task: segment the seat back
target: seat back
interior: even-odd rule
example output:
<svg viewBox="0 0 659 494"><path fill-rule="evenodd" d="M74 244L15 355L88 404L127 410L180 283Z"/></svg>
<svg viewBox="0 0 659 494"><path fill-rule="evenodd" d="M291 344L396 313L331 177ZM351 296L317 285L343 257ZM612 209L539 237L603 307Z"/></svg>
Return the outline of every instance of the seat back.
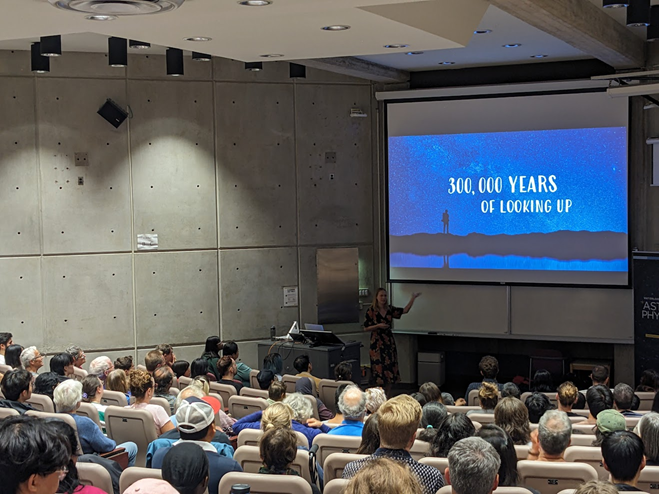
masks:
<svg viewBox="0 0 659 494"><path fill-rule="evenodd" d="M234 395L229 398L228 406L230 415L235 418L239 419L257 411L267 409L267 402L262 398L250 397L246 396Z"/></svg>
<svg viewBox="0 0 659 494"><path fill-rule="evenodd" d="M571 488L576 488L580 485L590 480L597 480L598 476L597 471L590 465L583 463L578 463L566 462L562 463L544 462L523 460L518 462L519 484L538 490L544 494L558 494L561 490Z"/></svg>
<svg viewBox="0 0 659 494"><path fill-rule="evenodd" d="M573 413L583 417L588 418L590 413L588 409L574 409L573 407L572 412Z"/></svg>
<svg viewBox="0 0 659 494"><path fill-rule="evenodd" d="M329 483L325 484L323 494L342 494L349 482L350 481L346 479L338 478L333 480Z"/></svg>
<svg viewBox="0 0 659 494"><path fill-rule="evenodd" d="M659 466L646 466L641 472L638 482L637 487L642 491L652 494L659 494Z"/></svg>
<svg viewBox="0 0 659 494"><path fill-rule="evenodd" d="M295 391L295 386L297 382L301 377L296 376L288 374L284 374L283 376L282 374L282 381L286 386L286 393L294 393ZM313 385L313 379L312 381L312 387Z"/></svg>
<svg viewBox="0 0 659 494"><path fill-rule="evenodd" d="M479 411L477 410L481 410L481 406L453 406L449 405L445 407L450 414L457 413L461 413L465 414L469 411L474 410Z"/></svg>
<svg viewBox="0 0 659 494"><path fill-rule="evenodd" d="M314 418L318 420L320 420L319 412L318 407L318 403L317 399L313 396L309 395L303 395L309 402L312 408L312 418Z"/></svg>
<svg viewBox="0 0 659 494"><path fill-rule="evenodd" d="M323 465L328 456L333 453L356 453L361 443L361 436L346 436L327 434L318 434L313 441L313 445L318 445L317 458L319 465Z"/></svg>
<svg viewBox="0 0 659 494"><path fill-rule="evenodd" d="M570 462L576 462L589 464L597 471L599 480L604 481L608 480L609 474L605 469L602 462L602 453L600 447L584 446L570 446L565 450L564 457L565 461Z"/></svg>
<svg viewBox="0 0 659 494"><path fill-rule="evenodd" d="M108 471L101 465L93 463L84 463L78 462L76 466L81 484L94 486L109 494L113 493L112 479Z"/></svg>
<svg viewBox="0 0 659 494"><path fill-rule="evenodd" d="M594 435L594 430L596 426L592 424L591 424L575 423L577 424L572 424L572 430L575 431L580 431L584 434L590 435Z"/></svg>
<svg viewBox="0 0 659 494"><path fill-rule="evenodd" d="M569 416L568 418L572 424L578 423L587 420L587 417L582 416L584 415L580 415L578 416Z"/></svg>
<svg viewBox="0 0 659 494"><path fill-rule="evenodd" d="M336 389L343 384L350 385L355 383L351 381L336 381L328 379L321 379L319 383L318 395L321 400L325 405L329 409L334 413L337 412L335 404L335 399Z"/></svg>
<svg viewBox="0 0 659 494"><path fill-rule="evenodd" d="M129 467L122 472L119 483L120 485L120 494L122 494L126 489L139 480L148 478L153 479L162 479L161 469L137 467Z"/></svg>
<svg viewBox="0 0 659 494"><path fill-rule="evenodd" d="M19 412L13 409L9 408L0 408L0 421L5 418L15 416L20 416Z"/></svg>
<svg viewBox="0 0 659 494"><path fill-rule="evenodd" d="M263 464L259 451L259 447L255 446L245 446L238 447L234 453L233 459L240 465L244 472L249 473L257 473ZM290 468L300 473L301 477L310 483L309 456L308 451L298 449L295 460L291 463Z"/></svg>
<svg viewBox="0 0 659 494"><path fill-rule="evenodd" d="M170 387L169 392L169 394L176 397L179 393L180 391L178 387Z"/></svg>
<svg viewBox="0 0 659 494"><path fill-rule="evenodd" d="M656 393L650 392L634 392L638 397L640 401L639 405L638 410L651 410L654 399Z"/></svg>
<svg viewBox="0 0 659 494"><path fill-rule="evenodd" d="M76 423L74 419L70 414L66 413L56 413L36 411L27 411L26 415L39 417L45 419L55 419L64 421L74 429L78 443L78 449L77 454L82 455L81 443L78 434L77 427Z"/></svg>
<svg viewBox="0 0 659 494"><path fill-rule="evenodd" d="M146 466L146 454L149 443L155 440L158 436L153 416L148 410L133 409L111 406L106 409L105 415L105 419L107 435L119 444L125 442L131 441L137 444L138 448L138 453L136 461L136 466Z"/></svg>
<svg viewBox="0 0 659 494"><path fill-rule="evenodd" d="M223 405L224 407L228 406L229 400L231 396L237 395L236 389L234 386L215 382L210 382L210 388L211 392L217 393L221 396Z"/></svg>
<svg viewBox="0 0 659 494"><path fill-rule="evenodd" d="M415 440L409 452L413 459L417 461L425 457L428 452L430 448L430 444L424 441Z"/></svg>
<svg viewBox="0 0 659 494"><path fill-rule="evenodd" d="M557 407L557 393L555 392L543 392L541 393L548 397L551 403L554 407ZM531 392L526 392L521 394L520 400L524 403L526 399L534 393Z"/></svg>
<svg viewBox="0 0 659 494"><path fill-rule="evenodd" d="M0 373L2 373L4 374L12 370L13 368L9 365L4 364L0 364Z"/></svg>
<svg viewBox="0 0 659 494"><path fill-rule="evenodd" d="M250 372L249 377L250 387L253 389L259 390L260 388L259 381L258 383L257 376L260 370L256 369L252 369Z"/></svg>
<svg viewBox="0 0 659 494"><path fill-rule="evenodd" d="M323 464L324 478L324 482L327 483L334 479L338 479L342 478L343 471L346 465L351 462L357 460L368 457L368 455L344 453L333 453L328 456Z"/></svg>
<svg viewBox="0 0 659 494"><path fill-rule="evenodd" d="M469 406L479 406L478 393L479 395L479 389L474 389L476 390L471 390L468 395L467 404Z"/></svg>
<svg viewBox="0 0 659 494"><path fill-rule="evenodd" d="M88 376L88 372L86 370L74 366L73 372L74 374L74 379L80 381L81 381Z"/></svg>
<svg viewBox="0 0 659 494"><path fill-rule="evenodd" d="M625 421L626 427L629 431L630 430L634 429L642 417L625 417Z"/></svg>
<svg viewBox="0 0 659 494"><path fill-rule="evenodd" d="M263 434L263 431L259 429L243 429L238 435L237 443L237 447L244 445L255 446L259 445L260 438ZM307 448L309 447L308 439L302 433L298 431L294 431L296 435L298 447Z"/></svg>
<svg viewBox="0 0 659 494"><path fill-rule="evenodd" d="M254 389L254 388L243 387L240 392L240 396L255 397L259 398L268 399L269 395L268 394L268 390L262 390L259 388Z"/></svg>
<svg viewBox="0 0 659 494"><path fill-rule="evenodd" d="M95 406L90 403L82 402L80 406L76 412L77 415L84 416L90 418L98 426L101 431L102 429L102 425L100 421L99 412Z"/></svg>
<svg viewBox="0 0 659 494"><path fill-rule="evenodd" d="M101 399L101 404L107 406L115 406L122 407L128 405L128 401L125 394L121 392L116 391L104 390Z"/></svg>
<svg viewBox="0 0 659 494"><path fill-rule="evenodd" d="M218 490L219 494L229 494L231 490L232 485L239 484L246 484L250 486L250 494L312 494L311 486L308 481L296 476L284 475L265 475L252 473L238 472L230 472L222 476L220 481Z"/></svg>
<svg viewBox="0 0 659 494"><path fill-rule="evenodd" d="M447 467L448 468L448 458L426 457L419 459L419 463L433 467L440 471L443 476Z"/></svg>
<svg viewBox="0 0 659 494"><path fill-rule="evenodd" d="M523 487L512 487L502 486L494 490L492 494L527 494L531 491ZM446 485L439 489L436 494L452 494L452 485Z"/></svg>
<svg viewBox="0 0 659 494"><path fill-rule="evenodd" d="M474 422L477 422L481 424L493 424L495 421L493 412L492 414L486 413L472 413L468 415L470 419Z"/></svg>
<svg viewBox="0 0 659 494"><path fill-rule="evenodd" d="M594 434L572 434L571 439L570 446L592 446L593 441L595 441L596 437Z"/></svg>
<svg viewBox="0 0 659 494"><path fill-rule="evenodd" d="M193 380L194 379L182 376L176 379L178 380L177 384L179 390L182 390L190 384Z"/></svg>
<svg viewBox="0 0 659 494"><path fill-rule="evenodd" d="M515 445L514 447L516 452L516 456L518 460L523 460L527 459L528 455L529 447L528 445Z"/></svg>
<svg viewBox="0 0 659 494"><path fill-rule="evenodd" d="M172 416L172 411L168 401L164 398L160 397L152 397L149 403L154 405L158 405L161 406L168 416Z"/></svg>
<svg viewBox="0 0 659 494"><path fill-rule="evenodd" d="M32 393L31 397L25 401L29 404L33 406L36 410L49 413L55 413L55 409L54 404L50 397L36 393Z"/></svg>

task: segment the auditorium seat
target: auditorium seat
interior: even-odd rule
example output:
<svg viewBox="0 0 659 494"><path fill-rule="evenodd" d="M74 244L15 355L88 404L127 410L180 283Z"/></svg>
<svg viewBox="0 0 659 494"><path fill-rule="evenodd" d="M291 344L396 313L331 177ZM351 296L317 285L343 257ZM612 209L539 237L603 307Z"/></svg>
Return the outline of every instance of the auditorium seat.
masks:
<svg viewBox="0 0 659 494"><path fill-rule="evenodd" d="M572 409L572 413L576 414L583 417L588 418L590 413L588 409Z"/></svg>
<svg viewBox="0 0 659 494"><path fill-rule="evenodd" d="M255 397L262 398L267 400L269 397L268 390L262 390L258 388L255 389L247 387L243 387L240 392L240 396Z"/></svg>
<svg viewBox="0 0 659 494"><path fill-rule="evenodd" d="M44 419L55 419L64 421L74 429L76 436L78 440L78 450L77 454L82 455L81 443L78 435L76 422L70 414L66 413L57 413L37 411L31 411L26 411L26 415L31 416L35 416Z"/></svg>
<svg viewBox="0 0 659 494"><path fill-rule="evenodd" d="M327 457L333 453L356 453L361 443L361 436L347 436L324 434L318 434L313 441L313 445L318 445L317 460L320 465L323 465Z"/></svg>
<svg viewBox="0 0 659 494"><path fill-rule="evenodd" d="M568 416L568 418L572 424L579 423L584 421L588 418L583 416L579 415L581 416Z"/></svg>
<svg viewBox="0 0 659 494"><path fill-rule="evenodd" d="M474 422L480 423L481 425L486 424L495 424L495 419L494 414L482 413L473 413L469 414L469 418Z"/></svg>
<svg viewBox="0 0 659 494"><path fill-rule="evenodd" d="M107 406L115 406L122 407L127 405L128 401L125 394L117 391L104 390L101 399L101 404Z"/></svg>
<svg viewBox="0 0 659 494"><path fill-rule="evenodd" d="M239 419L257 411L267 409L267 403L264 399L260 398L236 395L229 397L228 407L230 415L234 418Z"/></svg>
<svg viewBox="0 0 659 494"><path fill-rule="evenodd" d="M13 409L9 408L0 408L0 420L1 420L5 418L15 416L20 416L19 412Z"/></svg>
<svg viewBox="0 0 659 494"><path fill-rule="evenodd" d="M234 386L215 382L210 382L210 388L211 392L219 394L221 396L223 405L223 409L228 405L230 397L237 395L236 389Z"/></svg>
<svg viewBox="0 0 659 494"><path fill-rule="evenodd" d="M237 484L246 484L250 486L250 494L312 494L311 484L300 477L285 475L268 475L252 473L230 472L222 477L219 484L219 494L229 494L231 491L231 486Z"/></svg>
<svg viewBox="0 0 659 494"><path fill-rule="evenodd" d="M30 398L26 402L34 407L36 410L49 413L54 413L55 409L54 404L50 397L36 393L32 393Z"/></svg>
<svg viewBox="0 0 659 494"><path fill-rule="evenodd" d="M281 380L286 386L286 394L295 393L295 386L297 382L301 377L296 376L288 374L283 374ZM316 388L315 387L312 379L312 389Z"/></svg>
<svg viewBox="0 0 659 494"><path fill-rule="evenodd" d="M529 494L529 490L523 487L514 487L502 486L498 488L492 492L495 494ZM439 489L436 494L451 494L452 490L452 485L446 485Z"/></svg>
<svg viewBox="0 0 659 494"><path fill-rule="evenodd" d="M449 413L461 413L465 414L469 411L474 410L479 411L477 410L482 410L480 406L461 406L449 405L445 407Z"/></svg>
<svg viewBox="0 0 659 494"><path fill-rule="evenodd" d="M73 370L74 374L74 379L80 381L81 381L88 376L88 372L83 369L76 367L75 366Z"/></svg>
<svg viewBox="0 0 659 494"><path fill-rule="evenodd" d="M0 364L0 373L4 374L12 370L14 369L10 366L5 364Z"/></svg>
<svg viewBox="0 0 659 494"><path fill-rule="evenodd" d="M425 457L429 450L430 444L424 441L415 440L409 452L412 457L417 461Z"/></svg>
<svg viewBox="0 0 659 494"><path fill-rule="evenodd" d="M180 391L178 387L170 387L169 392L169 394L176 397L179 393Z"/></svg>
<svg viewBox="0 0 659 494"><path fill-rule="evenodd" d="M158 438L153 416L148 410L132 409L113 406L109 406L105 412L105 418L107 434L112 439L118 444L131 441L137 444L138 448L138 453L136 461L136 466L145 466L148 446L151 442Z"/></svg>
<svg viewBox="0 0 659 494"><path fill-rule="evenodd" d="M106 493L113 493L113 489L112 480L108 471L101 465L93 463L87 463L77 462L76 467L78 472L80 483L84 485L90 485L98 488L102 490Z"/></svg>
<svg viewBox="0 0 659 494"><path fill-rule="evenodd" d="M263 434L263 431L259 429L244 429L238 434L237 443L238 447L245 445L254 446L258 446L260 438ZM298 446L303 448L308 449L309 445L308 440L302 433L298 431L294 431L297 437Z"/></svg>
<svg viewBox="0 0 659 494"><path fill-rule="evenodd" d="M440 471L443 476L447 467L448 469L448 458L428 457L424 457L419 460L418 459L419 463L433 467Z"/></svg>
<svg viewBox="0 0 659 494"><path fill-rule="evenodd" d="M324 486L323 494L342 494L349 482L349 480L345 479L337 478L339 479L334 479L328 483Z"/></svg>
<svg viewBox="0 0 659 494"><path fill-rule="evenodd" d="M249 446L245 445L237 448L234 453L233 459L240 465L244 472L249 473L257 473L263 464L260 454L258 446ZM311 481L309 466L309 452L298 448L295 460L291 463L290 468L299 472L302 478L309 482Z"/></svg>
<svg viewBox="0 0 659 494"><path fill-rule="evenodd" d="M659 494L659 466L646 466L641 472L638 482L637 487L641 490L651 494Z"/></svg>
<svg viewBox="0 0 659 494"><path fill-rule="evenodd" d="M309 402L311 406L312 410L312 418L316 418L314 419L320 420L318 405L317 399L313 396L309 395L304 395L304 396Z"/></svg>
<svg viewBox="0 0 659 494"><path fill-rule="evenodd" d="M102 431L102 425L100 421L99 412L95 406L90 403L82 402L76 412L77 415L84 416L90 418Z"/></svg>
<svg viewBox="0 0 659 494"><path fill-rule="evenodd" d="M321 379L319 383L318 393L320 400L324 403L326 407L334 413L336 413L335 399L336 389L343 384L349 385L356 384L351 381L336 381L329 379Z"/></svg>
<svg viewBox="0 0 659 494"><path fill-rule="evenodd" d="M133 484L139 480L148 478L151 479L162 479L161 469L157 469L140 467L129 467L122 472L119 483L120 485L120 493L123 494L124 491Z"/></svg>
<svg viewBox="0 0 659 494"><path fill-rule="evenodd" d="M626 415L625 420L626 428L629 430L633 430L636 426L642 417L627 417Z"/></svg>
<svg viewBox="0 0 659 494"><path fill-rule="evenodd" d="M571 463L569 462L559 463L522 460L518 462L519 483L526 486L537 490L544 494L556 494L562 490L568 488L575 488L588 481L598 479L598 473L592 466L584 463Z"/></svg>
<svg viewBox="0 0 659 494"><path fill-rule="evenodd" d="M572 430L575 431L580 431L584 434L589 434L594 435L594 430L596 426L592 424L586 424L578 423L576 424L572 424Z"/></svg>
<svg viewBox="0 0 659 494"><path fill-rule="evenodd" d="M342 453L331 453L326 459L323 465L324 477L324 482L327 483L333 479L342 478L343 471L346 465L351 462L360 459L365 458L369 455Z"/></svg>
<svg viewBox="0 0 659 494"><path fill-rule="evenodd" d="M250 372L249 377L250 387L257 390L260 390L260 386L258 381L257 378L259 371L258 369L252 369Z"/></svg>
<svg viewBox="0 0 659 494"><path fill-rule="evenodd" d="M639 399L640 403L638 409L641 410L651 410L655 395L655 393L651 392L635 392Z"/></svg>
<svg viewBox="0 0 659 494"><path fill-rule="evenodd" d="M182 376L178 378L178 386L179 390L182 390L189 385L190 385L193 380L193 379L183 376Z"/></svg>
<svg viewBox="0 0 659 494"><path fill-rule="evenodd" d="M586 446L569 446L566 450L564 456L565 461L570 462L586 463L592 466L598 473L599 480L606 481L609 477L609 472L606 471L602 463L602 453L600 447Z"/></svg>
<svg viewBox="0 0 659 494"><path fill-rule="evenodd" d="M528 445L515 445L514 447L516 452L516 456L518 460L523 460L527 459L528 455L529 447Z"/></svg>
<svg viewBox="0 0 659 494"><path fill-rule="evenodd" d="M150 404L161 406L168 416L172 416L172 411L170 407L169 403L165 398L159 397L154 397L150 399Z"/></svg>
<svg viewBox="0 0 659 494"><path fill-rule="evenodd" d="M544 392L540 393L543 394L548 397L551 403L556 408L558 403L557 398L557 393L555 392ZM521 395L520 399L524 404L526 400L526 399L534 393L530 392L525 392Z"/></svg>
<svg viewBox="0 0 659 494"><path fill-rule="evenodd" d="M595 441L596 437L594 434L572 434L571 439L570 446L592 446L593 441Z"/></svg>

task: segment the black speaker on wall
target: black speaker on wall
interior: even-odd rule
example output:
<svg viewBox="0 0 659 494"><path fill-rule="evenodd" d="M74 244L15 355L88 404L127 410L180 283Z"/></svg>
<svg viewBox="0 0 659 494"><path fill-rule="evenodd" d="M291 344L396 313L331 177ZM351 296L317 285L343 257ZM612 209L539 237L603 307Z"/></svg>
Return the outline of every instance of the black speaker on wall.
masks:
<svg viewBox="0 0 659 494"><path fill-rule="evenodd" d="M98 111L97 113L103 117L107 121L116 128L118 128L128 116L128 113L115 102L111 99L107 99L106 101Z"/></svg>

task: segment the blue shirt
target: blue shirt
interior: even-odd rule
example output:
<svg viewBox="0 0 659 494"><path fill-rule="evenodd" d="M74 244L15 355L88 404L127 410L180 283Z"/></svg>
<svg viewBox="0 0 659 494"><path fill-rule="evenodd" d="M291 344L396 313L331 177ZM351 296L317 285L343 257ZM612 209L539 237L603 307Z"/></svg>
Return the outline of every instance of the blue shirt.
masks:
<svg viewBox="0 0 659 494"><path fill-rule="evenodd" d="M72 416L76 423L77 430L81 445L82 450L84 454L101 453L105 453L116 449L116 442L104 435L94 421L87 417L74 414Z"/></svg>
<svg viewBox="0 0 659 494"><path fill-rule="evenodd" d="M364 425L364 423L360 421L344 420L341 425L338 426L329 431L328 434L333 435L353 436L357 436L361 437Z"/></svg>
<svg viewBox="0 0 659 494"><path fill-rule="evenodd" d="M235 434L239 434L240 431L244 429L260 429L261 425L261 421L262 411L257 411L240 419L231 426ZM295 420L292 420L292 428L294 431L301 432L308 439L309 447L311 447L315 436L322 433L327 433L331 430L325 423L318 429L310 427Z"/></svg>

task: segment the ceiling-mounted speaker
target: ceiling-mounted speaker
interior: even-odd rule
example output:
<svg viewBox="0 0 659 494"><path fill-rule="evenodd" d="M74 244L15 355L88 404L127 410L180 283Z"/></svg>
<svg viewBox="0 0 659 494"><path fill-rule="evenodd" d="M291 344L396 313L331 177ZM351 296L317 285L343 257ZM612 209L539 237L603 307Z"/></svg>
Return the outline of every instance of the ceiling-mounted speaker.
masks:
<svg viewBox="0 0 659 494"><path fill-rule="evenodd" d="M306 66L298 64L293 63L289 63L289 74L290 78L306 78Z"/></svg>
<svg viewBox="0 0 659 494"><path fill-rule="evenodd" d="M254 72L261 71L263 68L263 63L261 62L246 62L245 65L245 70L254 71Z"/></svg>
<svg viewBox="0 0 659 494"><path fill-rule="evenodd" d="M115 102L111 99L108 98L106 101L98 111L97 113L101 116L112 125L117 128L122 124L129 114Z"/></svg>
<svg viewBox="0 0 659 494"><path fill-rule="evenodd" d="M40 50L40 43L36 42L31 45L31 71L35 73L46 73L50 71L50 62L49 58L41 55Z"/></svg>
<svg viewBox="0 0 659 494"><path fill-rule="evenodd" d="M627 19L626 24L630 27L643 27L650 24L650 0L629 0L629 4L627 8Z"/></svg>
<svg viewBox="0 0 659 494"><path fill-rule="evenodd" d="M166 59L167 75L174 76L180 76L184 75L184 63L183 52L181 49L171 48L166 49Z"/></svg>
<svg viewBox="0 0 659 494"><path fill-rule="evenodd" d="M626 0L603 0L603 7L606 8L623 8L628 7L630 1Z"/></svg>
<svg viewBox="0 0 659 494"><path fill-rule="evenodd" d="M136 40L129 40L129 47L132 49L136 49L140 50L149 49L151 46L151 44L147 42L144 42Z"/></svg>
<svg viewBox="0 0 659 494"><path fill-rule="evenodd" d="M659 5L651 6L650 15L650 24L647 29L647 41L655 41L659 39Z"/></svg>
<svg viewBox="0 0 659 494"><path fill-rule="evenodd" d="M128 64L128 43L126 39L117 37L110 37L108 40L108 57L109 65L113 67L126 67Z"/></svg>
<svg viewBox="0 0 659 494"><path fill-rule="evenodd" d="M53 36L45 36L40 38L40 55L47 57L54 57L61 56L62 52L61 43L61 35L55 35Z"/></svg>
<svg viewBox="0 0 659 494"><path fill-rule="evenodd" d="M198 52L192 52L192 60L195 61L204 62L208 62L212 60L212 56L209 54L202 53Z"/></svg>

